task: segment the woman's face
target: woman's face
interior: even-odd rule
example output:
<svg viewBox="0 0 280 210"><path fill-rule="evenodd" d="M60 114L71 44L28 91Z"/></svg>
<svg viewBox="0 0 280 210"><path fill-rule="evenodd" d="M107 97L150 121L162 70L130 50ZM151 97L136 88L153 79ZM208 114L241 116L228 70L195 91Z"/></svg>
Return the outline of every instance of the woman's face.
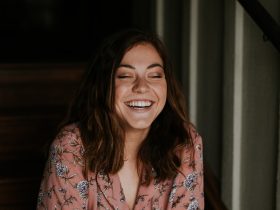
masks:
<svg viewBox="0 0 280 210"><path fill-rule="evenodd" d="M115 104L117 113L124 123L124 127L126 131L140 130L147 131L150 127L152 123L163 109L166 103L167 91L167 86L163 66L163 61L154 47L151 44L146 43L142 44L139 44L127 51L122 59L120 64L116 71L115 78Z"/></svg>

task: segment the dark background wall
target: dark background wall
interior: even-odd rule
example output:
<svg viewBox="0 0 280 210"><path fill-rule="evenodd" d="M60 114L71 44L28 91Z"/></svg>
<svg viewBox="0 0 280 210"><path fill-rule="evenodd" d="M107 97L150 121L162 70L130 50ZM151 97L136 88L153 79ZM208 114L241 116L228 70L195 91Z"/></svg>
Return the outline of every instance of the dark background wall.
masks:
<svg viewBox="0 0 280 210"><path fill-rule="evenodd" d="M141 8L136 1L126 0L121 1L61 0L2 0L0 4L0 209L35 209L39 185L45 161L48 144L55 136L59 122L63 119L72 95L77 87L86 67L88 61L102 38L115 31L130 27L136 27L150 29L152 24L150 11L149 1L142 1ZM140 15L144 9L146 9L146 15Z"/></svg>
<svg viewBox="0 0 280 210"><path fill-rule="evenodd" d="M146 11L146 18L140 17L136 21L134 15L134 10L140 8L134 8L135 2L130 0L116 1L98 1L82 0L78 1L70 0L5 0L0 2L0 61L4 62L11 61L54 61L84 61L90 54L102 38L112 32L124 28L135 26L145 28L149 28L150 21L146 21L150 18L149 11ZM146 5L144 0L141 5Z"/></svg>

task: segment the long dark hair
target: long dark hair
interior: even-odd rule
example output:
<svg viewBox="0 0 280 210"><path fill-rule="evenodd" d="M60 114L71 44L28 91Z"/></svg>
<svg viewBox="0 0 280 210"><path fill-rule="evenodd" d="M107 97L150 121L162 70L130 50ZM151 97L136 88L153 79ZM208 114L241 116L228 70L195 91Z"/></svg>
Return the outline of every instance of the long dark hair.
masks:
<svg viewBox="0 0 280 210"><path fill-rule="evenodd" d="M188 129L189 123L185 110L184 97L174 77L171 64L164 45L156 34L142 31L135 29L130 29L115 34L106 39L100 47L91 63L79 89L75 96L63 125L77 123L80 130L82 140L85 150L86 169L94 172L115 173L121 168L124 162L124 133L115 110L115 81L114 81L116 69L119 65L125 53L134 46L143 43L147 43L152 45L156 49L163 61L165 74L167 85L167 101L163 110L152 124L149 132L146 138L141 145L138 154L138 162L142 164L142 169L145 173L147 184L151 179L153 175L160 180L170 178L175 176L180 165L180 160L177 149L184 146L192 146Z"/></svg>

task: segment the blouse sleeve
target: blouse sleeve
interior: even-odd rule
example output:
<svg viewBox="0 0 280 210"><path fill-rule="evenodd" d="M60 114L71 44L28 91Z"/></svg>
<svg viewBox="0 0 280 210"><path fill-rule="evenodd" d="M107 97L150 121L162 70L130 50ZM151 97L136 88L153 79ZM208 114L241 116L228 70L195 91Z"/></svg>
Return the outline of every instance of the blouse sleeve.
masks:
<svg viewBox="0 0 280 210"><path fill-rule="evenodd" d="M183 151L182 156L182 164L180 170L173 184L172 190L169 199L170 209L174 209L178 210L182 209L193 210L204 210L204 192L203 169L203 159L202 140L201 136L198 134L194 128L191 128L190 132L193 142L194 149L193 152L187 148Z"/></svg>
<svg viewBox="0 0 280 210"><path fill-rule="evenodd" d="M204 181L203 160L203 148L202 139L200 135L195 131L194 136L194 169L193 173L187 175L186 179L185 180L185 187L192 189L194 198L190 204L191 205L196 206L197 204L199 210L203 210L204 208ZM193 186L186 184L188 183L192 183L192 177L194 178L194 182ZM189 207L189 209L194 209L196 208Z"/></svg>
<svg viewBox="0 0 280 210"><path fill-rule="evenodd" d="M78 128L73 126L68 126L61 131L57 136L50 147L48 159L45 168L40 187L37 204L37 209L87 209L88 189L89 184L83 175L84 162L82 158L83 150L79 135Z"/></svg>

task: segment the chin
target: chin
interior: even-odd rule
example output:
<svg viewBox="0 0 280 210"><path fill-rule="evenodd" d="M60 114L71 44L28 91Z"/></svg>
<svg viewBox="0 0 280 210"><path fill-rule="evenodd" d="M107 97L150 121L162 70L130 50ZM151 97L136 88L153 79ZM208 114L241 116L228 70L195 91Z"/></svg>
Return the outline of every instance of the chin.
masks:
<svg viewBox="0 0 280 210"><path fill-rule="evenodd" d="M150 128L151 127L151 123L129 123L128 127L129 127L134 130L146 130Z"/></svg>

